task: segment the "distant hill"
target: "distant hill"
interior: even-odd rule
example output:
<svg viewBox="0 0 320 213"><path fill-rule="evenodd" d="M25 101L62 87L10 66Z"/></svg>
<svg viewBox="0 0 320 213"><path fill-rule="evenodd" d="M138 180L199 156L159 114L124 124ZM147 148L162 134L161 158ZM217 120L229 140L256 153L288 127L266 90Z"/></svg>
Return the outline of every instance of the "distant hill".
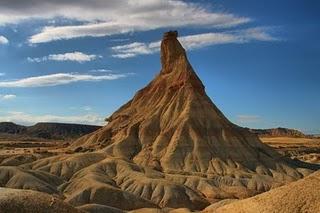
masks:
<svg viewBox="0 0 320 213"><path fill-rule="evenodd" d="M0 122L0 133L16 134L20 134L26 131L27 128L25 126L14 124L16 123L10 122Z"/></svg>
<svg viewBox="0 0 320 213"><path fill-rule="evenodd" d="M264 129L249 129L249 131L261 137L309 137L300 131L293 129L284 128L278 127L280 128Z"/></svg>
<svg viewBox="0 0 320 213"><path fill-rule="evenodd" d="M31 138L56 139L61 140L70 139L74 139L90 133L95 131L101 128L101 126L90 125L78 124L56 123L50 123L44 122L38 123L32 126L25 126L16 124L12 122L0 122L0 134L4 134L10 137L10 135L30 137ZM311 137L308 135L306 135L300 131L293 129L285 128L277 127L279 128L263 129L247 129L251 132L261 137ZM317 135L313 135L313 137L317 137Z"/></svg>
<svg viewBox="0 0 320 213"><path fill-rule="evenodd" d="M54 139L59 140L74 139L79 137L97 130L102 127L100 126L89 125L77 124L55 123L38 123L32 126L26 126L18 125L14 123L10 122L0 122L0 134L4 134L9 138L11 134L14 137L18 136L25 137L39 138L48 139Z"/></svg>

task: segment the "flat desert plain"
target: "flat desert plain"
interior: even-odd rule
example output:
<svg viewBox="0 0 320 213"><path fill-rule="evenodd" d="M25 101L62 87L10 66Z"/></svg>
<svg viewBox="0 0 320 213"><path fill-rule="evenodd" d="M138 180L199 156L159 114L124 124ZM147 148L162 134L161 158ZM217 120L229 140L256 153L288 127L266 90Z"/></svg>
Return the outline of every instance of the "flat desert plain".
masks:
<svg viewBox="0 0 320 213"><path fill-rule="evenodd" d="M320 138L304 138L284 137L260 137L261 140L266 144L272 147L277 150L281 154L307 162L320 164Z"/></svg>

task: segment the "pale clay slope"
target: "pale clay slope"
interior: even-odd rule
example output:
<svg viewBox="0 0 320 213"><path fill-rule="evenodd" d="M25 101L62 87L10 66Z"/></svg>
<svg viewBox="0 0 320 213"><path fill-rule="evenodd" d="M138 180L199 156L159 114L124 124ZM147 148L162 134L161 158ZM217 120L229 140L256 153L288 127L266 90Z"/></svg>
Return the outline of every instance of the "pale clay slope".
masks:
<svg viewBox="0 0 320 213"><path fill-rule="evenodd" d="M299 179L313 172L310 165L284 158L248 131L229 122L211 101L205 93L204 87L189 63L184 50L178 41L175 32L165 34L161 47L162 70L159 75L147 86L136 94L133 99L123 106L108 119L109 123L104 127L91 134L84 136L71 145L70 150L80 147L97 150L91 153L63 154L38 160L17 166L0 166L0 186L24 189L31 189L54 194L62 198L67 202L81 209L102 209L111 207L128 211L145 208L156 210L160 208L177 208L177 212L188 211L185 209L201 210L213 203L225 199L240 199L250 197L254 195Z"/></svg>
<svg viewBox="0 0 320 213"><path fill-rule="evenodd" d="M320 211L320 172L317 172L303 179L289 184L251 198L239 201L231 200L225 200L207 207L203 212L206 213L210 212L215 213L225 212L236 213L267 213L271 212L292 213L308 212L309 213L316 213ZM103 213L107 212L114 213L125 213L122 210L107 206L95 204L87 204L79 207L78 210L60 200L56 197L43 193L27 190L20 190L4 188L0 188L0 213L8 213L23 212L27 213L62 212L60 213L68 212L72 213L81 212ZM169 209L169 208L161 210L153 208L144 208L131 211L129 213L186 213L191 212L190 210L185 208L175 209Z"/></svg>
<svg viewBox="0 0 320 213"><path fill-rule="evenodd" d="M212 206L207 207L204 212L208 212L223 213L227 212L234 213L268 213L272 212L291 213L299 213L303 212L312 213L320 213L320 173L319 171L303 179L278 188L262 194L258 195L254 197L232 203L219 208L212 208Z"/></svg>
<svg viewBox="0 0 320 213"><path fill-rule="evenodd" d="M28 190L21 190L5 188L0 188L0 213L59 213L85 213L82 211L77 209L55 197L44 193Z"/></svg>
<svg viewBox="0 0 320 213"><path fill-rule="evenodd" d="M0 186L3 187L22 189L30 189L38 191L45 192L51 194L59 194L57 187L64 182L58 177L49 173L44 172L35 170L26 170L18 167L4 166L0 166Z"/></svg>

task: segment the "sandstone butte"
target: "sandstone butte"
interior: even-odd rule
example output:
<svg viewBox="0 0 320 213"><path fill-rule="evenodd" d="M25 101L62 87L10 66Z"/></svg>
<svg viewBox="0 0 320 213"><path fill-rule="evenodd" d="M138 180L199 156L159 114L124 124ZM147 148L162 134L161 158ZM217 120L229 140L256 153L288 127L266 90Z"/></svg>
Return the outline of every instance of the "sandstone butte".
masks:
<svg viewBox="0 0 320 213"><path fill-rule="evenodd" d="M164 34L161 44L161 71L146 87L137 92L132 99L107 118L108 124L102 128L78 139L70 145L69 150L81 150L83 153L63 154L13 166L0 166L0 182L3 187L22 189L29 189L52 194L79 209L92 212L107 209L111 212L131 211L142 212L154 209L173 209L182 208L192 210L202 210L210 205L225 199L241 199L253 196L307 176L316 170L317 166L284 157L260 141L258 137L245 128L240 127L230 122L214 104L206 94L204 86L189 62L184 49L177 39L178 34L175 30Z"/></svg>

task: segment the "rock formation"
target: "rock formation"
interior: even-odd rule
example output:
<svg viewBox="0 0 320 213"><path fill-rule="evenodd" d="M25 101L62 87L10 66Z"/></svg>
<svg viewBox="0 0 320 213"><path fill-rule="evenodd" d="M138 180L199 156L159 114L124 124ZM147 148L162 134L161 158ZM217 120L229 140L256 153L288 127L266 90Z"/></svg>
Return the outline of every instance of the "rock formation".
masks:
<svg viewBox="0 0 320 213"><path fill-rule="evenodd" d="M262 175L270 175L274 172L284 171L291 176L296 178L302 175L296 170L292 168L296 167L285 161L273 150L259 141L257 137L248 131L233 124L223 115L206 94L202 83L194 71L187 58L185 51L177 39L177 32L169 32L164 34L163 40L161 44L161 58L162 68L157 77L141 90L129 101L107 119L109 123L103 128L91 134L84 136L74 143L73 147L81 146L98 148L111 156L118 157L131 161L141 166L147 166L156 170L169 173L181 173L196 174L205 176L224 175L239 175L239 173L252 171Z"/></svg>

